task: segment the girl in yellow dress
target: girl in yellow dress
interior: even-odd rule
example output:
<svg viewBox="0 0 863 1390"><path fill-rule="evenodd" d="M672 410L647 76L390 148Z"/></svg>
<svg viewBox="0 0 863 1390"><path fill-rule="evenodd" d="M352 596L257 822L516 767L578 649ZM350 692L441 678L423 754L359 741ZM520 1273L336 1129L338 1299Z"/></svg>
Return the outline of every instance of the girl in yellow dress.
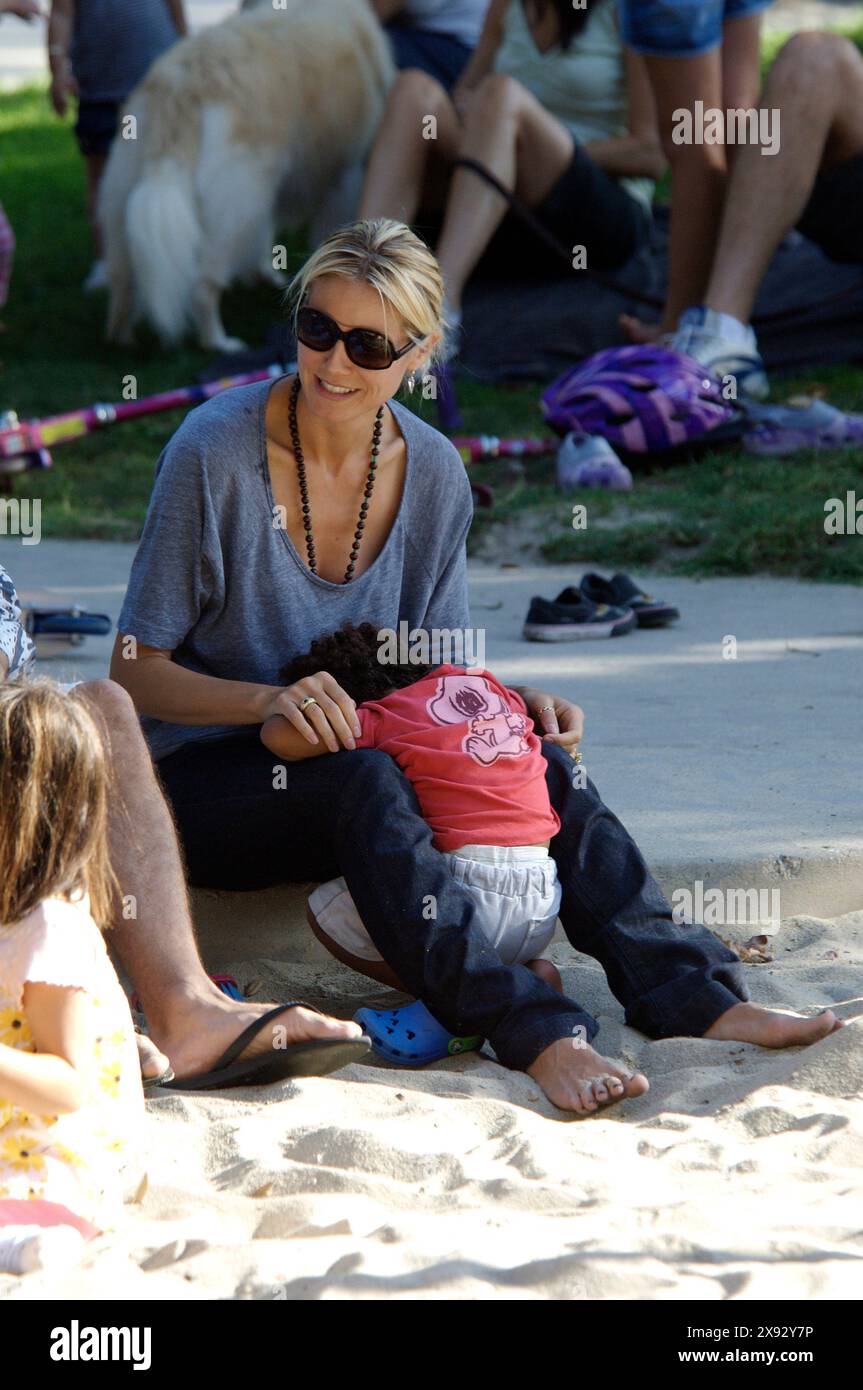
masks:
<svg viewBox="0 0 863 1390"><path fill-rule="evenodd" d="M100 928L108 923L117 890L107 856L107 770L103 735L82 702L46 682L0 684L0 1269L14 1274L77 1259L87 1240L110 1226L122 1200L121 1168L128 1139L140 1128L143 1104L138 1060L129 1007L107 953Z"/></svg>

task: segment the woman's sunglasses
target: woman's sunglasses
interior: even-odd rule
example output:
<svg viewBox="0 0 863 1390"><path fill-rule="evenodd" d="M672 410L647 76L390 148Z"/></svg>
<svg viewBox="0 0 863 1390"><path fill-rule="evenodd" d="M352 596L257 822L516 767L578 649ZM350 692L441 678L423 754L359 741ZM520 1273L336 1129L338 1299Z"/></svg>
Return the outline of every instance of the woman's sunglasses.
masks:
<svg viewBox="0 0 863 1390"><path fill-rule="evenodd" d="M329 352L338 341L343 341L348 359L358 367L370 370L385 370L417 345L412 342L397 350L386 336L374 330L362 328L354 328L343 332L329 315L308 306L302 306L298 311L296 319L296 336L303 345L317 352Z"/></svg>

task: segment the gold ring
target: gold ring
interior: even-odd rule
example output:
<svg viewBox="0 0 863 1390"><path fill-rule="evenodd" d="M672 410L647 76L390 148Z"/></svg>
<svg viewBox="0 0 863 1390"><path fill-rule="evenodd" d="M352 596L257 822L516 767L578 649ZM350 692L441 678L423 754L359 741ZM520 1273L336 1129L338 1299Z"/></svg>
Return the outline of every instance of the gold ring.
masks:
<svg viewBox="0 0 863 1390"><path fill-rule="evenodd" d="M579 764L583 761L582 755L577 749L570 754L570 755L574 763Z"/></svg>
<svg viewBox="0 0 863 1390"><path fill-rule="evenodd" d="M308 696L303 699L299 707L301 712L306 710L310 706L318 703L315 697Z"/></svg>

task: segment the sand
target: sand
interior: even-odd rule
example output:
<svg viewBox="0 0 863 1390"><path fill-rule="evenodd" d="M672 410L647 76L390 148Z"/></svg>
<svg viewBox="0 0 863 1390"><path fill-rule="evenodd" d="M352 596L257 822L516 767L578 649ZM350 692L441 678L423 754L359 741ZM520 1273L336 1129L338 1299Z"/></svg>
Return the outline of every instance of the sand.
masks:
<svg viewBox="0 0 863 1390"><path fill-rule="evenodd" d="M603 1050L637 1064L651 1079L650 1093L588 1118L568 1118L549 1104L529 1076L503 1070L489 1055L465 1055L417 1072L377 1063L351 1066L336 1076L205 1098L163 1094L149 1102L143 1181L118 1233L90 1248L83 1267L62 1275L0 1276L0 1294L6 1298L240 1299L693 1299L858 1298L863 1242L860 1163L863 1152L863 917L863 910L831 921L801 916L782 923L773 962L745 967L753 999L810 1013L829 1004L849 1023L812 1048L773 1052L744 1044L675 1039L652 1042L627 1027L597 965L562 942L550 948L566 984L600 1020ZM298 991L346 1016L370 997L365 981L334 964L256 963L231 965L239 980L260 979L266 995Z"/></svg>

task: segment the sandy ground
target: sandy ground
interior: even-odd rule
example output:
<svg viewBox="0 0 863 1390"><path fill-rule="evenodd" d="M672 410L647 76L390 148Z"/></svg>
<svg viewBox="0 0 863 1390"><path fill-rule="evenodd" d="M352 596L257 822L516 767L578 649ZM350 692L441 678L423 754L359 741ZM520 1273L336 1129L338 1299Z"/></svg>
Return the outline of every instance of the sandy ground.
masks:
<svg viewBox="0 0 863 1390"><path fill-rule="evenodd" d="M240 1299L677 1299L857 1298L863 1249L860 1160L863 1149L863 910L831 921L800 917L782 923L772 963L745 967L752 997L810 1013L830 1004L849 1024L812 1048L773 1052L742 1044L679 1039L652 1042L627 1027L597 965L565 944L551 947L568 989L600 1019L602 1047L647 1071L650 1094L585 1119L568 1119L549 1105L529 1076L505 1071L488 1055L465 1055L415 1073L376 1064L351 1066L337 1076L206 1098L164 1094L148 1103L145 1176L117 1234L90 1249L84 1268L62 1276L0 1277L0 1293L8 1298ZM254 976L275 996L297 990L347 1016L367 995L365 981L336 965L269 965L233 963L241 983Z"/></svg>

